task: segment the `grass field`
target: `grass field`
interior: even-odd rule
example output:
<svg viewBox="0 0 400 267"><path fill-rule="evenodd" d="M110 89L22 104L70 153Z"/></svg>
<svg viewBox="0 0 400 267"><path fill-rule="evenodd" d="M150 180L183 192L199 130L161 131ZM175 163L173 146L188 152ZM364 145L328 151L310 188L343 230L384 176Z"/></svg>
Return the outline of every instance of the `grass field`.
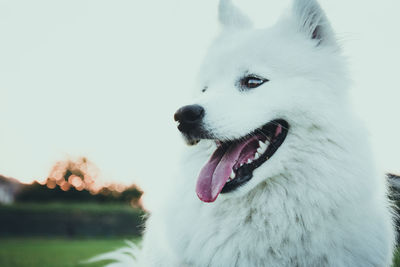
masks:
<svg viewBox="0 0 400 267"><path fill-rule="evenodd" d="M71 240L67 239L49 239L27 238L8 238L4 239L0 239L0 267L77 267L81 266L92 267L98 267L103 266L106 262L87 264L82 264L81 262L100 253L106 252L120 247L124 246L124 240L118 239L93 239L83 240L75 239ZM138 239L132 241L138 242Z"/></svg>
<svg viewBox="0 0 400 267"><path fill-rule="evenodd" d="M394 254L393 263L392 267L400 267L400 249L398 248Z"/></svg>
<svg viewBox="0 0 400 267"><path fill-rule="evenodd" d="M118 239L96 239L82 240L76 239L72 240L64 239L49 239L27 238L9 238L5 239L0 239L0 266L3 267L102 267L106 262L87 264L80 263L100 253L106 252L124 246L124 240ZM395 258L392 267L400 267L400 252L396 251ZM137 243L140 240L137 238L132 240Z"/></svg>

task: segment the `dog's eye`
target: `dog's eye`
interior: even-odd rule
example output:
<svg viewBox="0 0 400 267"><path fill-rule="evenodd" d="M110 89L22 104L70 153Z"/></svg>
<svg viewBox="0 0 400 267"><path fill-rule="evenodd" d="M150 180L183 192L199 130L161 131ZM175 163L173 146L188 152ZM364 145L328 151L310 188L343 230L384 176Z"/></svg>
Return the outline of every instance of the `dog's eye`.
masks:
<svg viewBox="0 0 400 267"><path fill-rule="evenodd" d="M240 87L245 90L248 89L253 89L258 87L266 82L270 81L267 79L262 78L254 76L255 75L250 75L245 77L240 80Z"/></svg>

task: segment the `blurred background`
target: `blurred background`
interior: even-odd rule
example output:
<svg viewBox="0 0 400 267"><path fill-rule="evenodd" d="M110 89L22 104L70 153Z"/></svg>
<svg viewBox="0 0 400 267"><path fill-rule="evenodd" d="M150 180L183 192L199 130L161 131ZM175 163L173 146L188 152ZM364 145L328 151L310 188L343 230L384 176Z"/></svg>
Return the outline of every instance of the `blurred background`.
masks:
<svg viewBox="0 0 400 267"><path fill-rule="evenodd" d="M122 246L125 238L139 243L144 220L160 190L164 189L177 165L179 152L184 147L172 118L176 108L189 103L192 90L196 89L196 72L209 44L218 32L217 0L120 0L116 1L104 0L0 0L0 266L78 266L79 262L97 254ZM398 122L400 113L400 81L397 74L400 60L400 38L398 34L400 2L396 0L368 1L320 0L337 33L338 39L349 62L354 84L351 93L354 108L367 126L380 173L400 174L400 126ZM234 0L253 19L257 27L267 27L274 23L290 4L291 0Z"/></svg>
<svg viewBox="0 0 400 267"><path fill-rule="evenodd" d="M146 213L142 205L141 198L143 192L135 185L126 186L118 183L100 184L97 179L98 168L86 158L81 158L75 161L61 161L56 163L45 180L24 184L15 179L0 175L0 266L79 266L83 261L100 253L112 250L124 245L124 239L138 242L142 233ZM97 264L85 264L85 266L102 266L104 262Z"/></svg>

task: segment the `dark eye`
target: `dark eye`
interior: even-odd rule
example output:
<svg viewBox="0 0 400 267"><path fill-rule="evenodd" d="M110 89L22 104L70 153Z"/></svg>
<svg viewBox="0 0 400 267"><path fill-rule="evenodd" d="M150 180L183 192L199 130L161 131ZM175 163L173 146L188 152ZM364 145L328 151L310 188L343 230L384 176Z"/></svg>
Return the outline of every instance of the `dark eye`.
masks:
<svg viewBox="0 0 400 267"><path fill-rule="evenodd" d="M267 82L270 80L259 77L252 75L250 75L245 77L240 80L240 85L241 89L245 90L248 89L253 89L258 87L266 82Z"/></svg>

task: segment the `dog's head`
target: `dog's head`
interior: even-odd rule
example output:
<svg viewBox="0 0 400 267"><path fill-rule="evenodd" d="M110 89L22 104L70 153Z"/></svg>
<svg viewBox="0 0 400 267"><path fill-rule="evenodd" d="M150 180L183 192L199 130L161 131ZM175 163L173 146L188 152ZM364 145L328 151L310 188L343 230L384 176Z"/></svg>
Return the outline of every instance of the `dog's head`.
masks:
<svg viewBox="0 0 400 267"><path fill-rule="evenodd" d="M219 17L223 30L211 47L200 71L198 93L195 104L182 107L174 114L179 128L188 143L193 145L210 139L215 145L215 150L200 172L197 184L197 194L202 201L213 202L221 192L227 195L238 191L246 193L263 181L283 171L285 158L297 148L288 144L291 137L306 135L310 128L329 122L332 111L327 111L333 102L338 107L345 90L341 89L345 81L344 64L332 30L324 13L314 0L295 0L290 16L285 16L274 27L267 29L254 29L250 20L244 15L228 0L221 0L219 10Z"/></svg>

